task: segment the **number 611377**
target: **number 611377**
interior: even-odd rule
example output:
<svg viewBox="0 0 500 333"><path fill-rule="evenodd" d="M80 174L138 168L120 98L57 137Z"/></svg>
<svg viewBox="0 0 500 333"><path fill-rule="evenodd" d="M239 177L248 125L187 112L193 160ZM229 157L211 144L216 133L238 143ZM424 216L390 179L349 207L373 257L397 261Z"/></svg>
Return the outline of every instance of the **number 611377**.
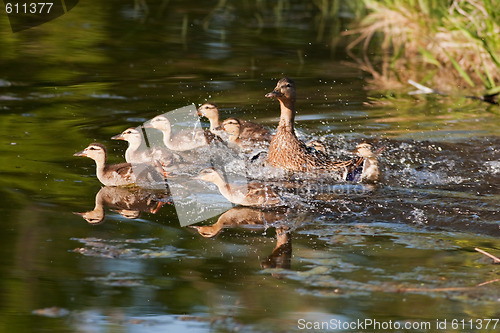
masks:
<svg viewBox="0 0 500 333"><path fill-rule="evenodd" d="M54 3L44 3L40 2L40 3L33 2L31 3L21 3L23 4L15 3L5 3L5 9L8 14L40 14L49 13Z"/></svg>

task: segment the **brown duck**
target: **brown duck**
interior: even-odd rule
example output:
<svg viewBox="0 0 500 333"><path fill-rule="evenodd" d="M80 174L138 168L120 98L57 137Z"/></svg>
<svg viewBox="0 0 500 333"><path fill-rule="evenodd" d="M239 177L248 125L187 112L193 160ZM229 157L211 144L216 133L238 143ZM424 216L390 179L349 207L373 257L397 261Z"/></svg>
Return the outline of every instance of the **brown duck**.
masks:
<svg viewBox="0 0 500 333"><path fill-rule="evenodd" d="M94 160L96 164L96 174L100 182L106 186L140 186L144 187L157 188L164 180L163 172L160 172L158 168L143 164L138 164L124 163L108 165L106 161L107 157L107 152L105 146L99 143L92 143L82 151L74 154L73 156L81 156L88 157Z"/></svg>
<svg viewBox="0 0 500 333"><path fill-rule="evenodd" d="M266 141L249 138L242 138L242 121L233 117L225 119L220 128L222 129L225 134L220 137L225 137L229 145L237 147L240 150L244 152L250 152L256 149L261 149L266 147L270 144Z"/></svg>
<svg viewBox="0 0 500 333"><path fill-rule="evenodd" d="M262 141L271 142L272 136L268 129L267 129L261 125L245 120L237 119L238 121L240 125L240 132L239 137L241 140ZM220 130L222 125L220 121L219 115L219 111L217 105L210 103L206 103L199 107L198 111L198 115L206 117L210 123L210 131L216 135L220 135ZM234 117L228 119L236 119Z"/></svg>
<svg viewBox="0 0 500 333"><path fill-rule="evenodd" d="M270 144L268 156L268 163L272 166L293 172L330 172L336 178L340 180L345 180L350 172L353 172L359 162L358 159L346 161L332 161L323 153L307 146L296 137L294 129L296 92L294 82L288 78L284 78L279 80L274 90L266 95L266 97L276 99L280 102L281 111L280 120L276 133Z"/></svg>
<svg viewBox="0 0 500 333"><path fill-rule="evenodd" d="M246 184L237 184L227 183L222 174L213 168L211 167L202 170L198 176L193 178L215 184L218 188L221 194L229 201L235 204L243 206L260 207L272 207L283 206L283 202L279 194L270 187L262 183L254 182Z"/></svg>

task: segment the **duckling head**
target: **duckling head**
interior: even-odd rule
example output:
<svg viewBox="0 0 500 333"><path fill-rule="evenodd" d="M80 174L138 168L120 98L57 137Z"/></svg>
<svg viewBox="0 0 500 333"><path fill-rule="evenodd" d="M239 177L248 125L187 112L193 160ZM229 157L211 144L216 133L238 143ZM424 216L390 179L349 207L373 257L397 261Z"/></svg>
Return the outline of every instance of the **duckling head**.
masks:
<svg viewBox="0 0 500 333"><path fill-rule="evenodd" d="M219 117L219 111L217 105L212 103L205 103L198 108L198 113L197 111L198 116L203 116L209 119L218 119Z"/></svg>
<svg viewBox="0 0 500 333"><path fill-rule="evenodd" d="M202 236L206 238L212 238L218 235L222 229L222 225L220 225L216 223L216 224L208 226L189 226L192 228L198 231L198 233Z"/></svg>
<svg viewBox="0 0 500 333"><path fill-rule="evenodd" d="M72 155L75 156L79 156L88 157L95 160L105 159L106 155L106 150L105 146L99 143L91 143L88 147L81 151L74 154Z"/></svg>
<svg viewBox="0 0 500 333"><path fill-rule="evenodd" d="M265 97L271 98L275 98L281 101L284 100L289 100L287 101L295 100L296 96L295 85L294 81L290 79L285 77L285 78L280 79L277 84L273 91L265 95Z"/></svg>
<svg viewBox="0 0 500 333"><path fill-rule="evenodd" d="M160 130L168 130L172 127L171 126L170 122L167 117L163 115L160 115L153 118L148 122L144 125L144 127L149 128L154 128Z"/></svg>
<svg viewBox="0 0 500 333"><path fill-rule="evenodd" d="M370 158L376 157L376 155L373 151L372 149L373 149L372 145L367 143L360 143L362 144L358 144L356 147L355 153L361 157Z"/></svg>
<svg viewBox="0 0 500 333"><path fill-rule="evenodd" d="M239 137L241 130L241 122L237 119L232 117L227 119L222 123L222 129L229 134L229 138L231 142L235 140Z"/></svg>
<svg viewBox="0 0 500 333"><path fill-rule="evenodd" d="M111 138L111 139L116 140L122 140L132 142L130 141L135 141L142 140L142 134L138 129L134 128L128 128L128 129L119 134L112 137Z"/></svg>
<svg viewBox="0 0 500 333"><path fill-rule="evenodd" d="M220 182L223 179L221 175L215 168L211 167L203 169L196 177L192 178L194 179L201 180L214 183Z"/></svg>

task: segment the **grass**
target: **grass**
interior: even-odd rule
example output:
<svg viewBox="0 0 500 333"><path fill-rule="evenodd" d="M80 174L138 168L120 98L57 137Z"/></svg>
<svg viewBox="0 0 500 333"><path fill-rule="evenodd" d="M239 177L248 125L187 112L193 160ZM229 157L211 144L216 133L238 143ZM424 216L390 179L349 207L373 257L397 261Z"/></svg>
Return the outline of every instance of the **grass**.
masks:
<svg viewBox="0 0 500 333"><path fill-rule="evenodd" d="M380 90L390 90L408 86L406 82L410 79L431 87L452 93L463 92L487 95L500 92L500 1L492 0L363 0L369 13L360 20L355 28L344 33L353 39L347 48L362 69L372 74L372 78L369 83L371 87ZM376 57L368 54L377 48L381 48ZM355 49L360 50L356 55Z"/></svg>

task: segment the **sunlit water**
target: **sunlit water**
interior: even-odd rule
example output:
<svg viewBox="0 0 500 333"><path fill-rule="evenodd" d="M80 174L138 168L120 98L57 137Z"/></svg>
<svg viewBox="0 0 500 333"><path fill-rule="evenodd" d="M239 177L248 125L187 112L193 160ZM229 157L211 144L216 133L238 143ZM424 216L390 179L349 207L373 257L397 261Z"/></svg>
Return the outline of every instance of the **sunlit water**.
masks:
<svg viewBox="0 0 500 333"><path fill-rule="evenodd" d="M500 318L498 268L474 247L500 256L500 155L499 108L460 99L424 103L411 99L383 107L369 107L361 72L345 66L343 54L333 55L321 44L283 37L283 31L265 26L260 34L250 18L239 31L233 13L172 7L160 17L169 17L172 23L164 27L157 18L144 23L131 5L78 4L73 18L63 17L44 27L13 36L3 20L0 86L0 150L2 231L1 236L1 328L5 331L100 332L114 330L141 332L190 331L299 331L303 322L346 322L368 319L406 323L431 323L436 331L436 320L446 320L450 332L452 319ZM264 97L284 74L296 80L298 92L297 129L302 140L322 140L332 157L347 158L359 142L367 141L382 149L380 157L383 173L382 182L375 187L350 184L271 183L285 188L290 207L270 210L236 207L196 225L181 228L169 192L100 188L92 160L71 156L94 141L107 145L111 162L122 162L126 143L110 140L111 136L160 114L193 103L216 102L222 107L222 118L236 116L276 128L279 114L279 104ZM184 38L181 29L185 11L191 27ZM92 224L73 212L94 212ZM295 9L286 18L291 22L302 22ZM204 31L207 17L217 21ZM302 65L297 50L307 55ZM74 42L62 33L69 30Z"/></svg>

